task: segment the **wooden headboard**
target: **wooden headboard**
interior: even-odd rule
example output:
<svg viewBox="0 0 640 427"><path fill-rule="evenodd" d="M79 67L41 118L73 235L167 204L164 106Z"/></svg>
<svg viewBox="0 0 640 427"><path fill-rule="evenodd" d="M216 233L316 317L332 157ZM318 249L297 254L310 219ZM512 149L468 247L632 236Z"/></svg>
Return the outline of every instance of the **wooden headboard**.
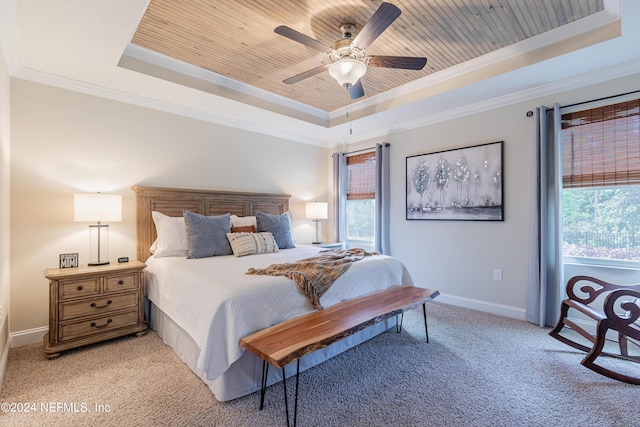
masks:
<svg viewBox="0 0 640 427"><path fill-rule="evenodd" d="M157 235L152 217L152 211L158 211L169 216L183 216L183 209L205 215L219 215L227 213L239 216L255 215L256 210L272 214L281 214L289 210L289 201L290 195L278 194L188 189L140 186L133 186L132 189L136 194L137 255L137 259L144 262L151 254L149 250Z"/></svg>

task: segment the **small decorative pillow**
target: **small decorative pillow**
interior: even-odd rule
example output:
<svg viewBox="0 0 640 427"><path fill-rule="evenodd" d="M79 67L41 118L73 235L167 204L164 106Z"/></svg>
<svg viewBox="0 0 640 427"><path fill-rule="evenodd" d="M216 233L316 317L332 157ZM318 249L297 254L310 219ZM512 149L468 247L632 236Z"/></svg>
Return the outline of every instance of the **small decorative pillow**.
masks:
<svg viewBox="0 0 640 427"><path fill-rule="evenodd" d="M236 257L240 257L248 255L255 254L278 252L278 247L273 235L269 232L254 233L244 232L238 233L228 233L227 236L229 242Z"/></svg>
<svg viewBox="0 0 640 427"><path fill-rule="evenodd" d="M223 255L230 255L233 253L226 234L230 232L230 216L228 213L223 215L213 216L207 216L184 210L184 221L186 225L188 245L188 251L187 258L191 259L209 257Z"/></svg>
<svg viewBox="0 0 640 427"><path fill-rule="evenodd" d="M279 215L268 214L258 211L256 212L257 224L257 228L258 232L262 232L267 231L272 233L279 248L280 249L285 249L294 248L295 246L292 235L289 217L287 213Z"/></svg>
<svg viewBox="0 0 640 427"><path fill-rule="evenodd" d="M230 215L231 225L232 227L253 226L255 230L256 228L257 230L257 221L255 216L248 216L240 217L236 215Z"/></svg>
<svg viewBox="0 0 640 427"><path fill-rule="evenodd" d="M233 226L232 224L231 228L231 232L234 233L246 232L251 233L255 233L256 231L254 225L240 226Z"/></svg>
<svg viewBox="0 0 640 427"><path fill-rule="evenodd" d="M165 257L185 257L188 251L187 232L185 222L183 217L171 217L156 211L152 211L152 218L154 222L156 230L157 238L150 249L156 258Z"/></svg>

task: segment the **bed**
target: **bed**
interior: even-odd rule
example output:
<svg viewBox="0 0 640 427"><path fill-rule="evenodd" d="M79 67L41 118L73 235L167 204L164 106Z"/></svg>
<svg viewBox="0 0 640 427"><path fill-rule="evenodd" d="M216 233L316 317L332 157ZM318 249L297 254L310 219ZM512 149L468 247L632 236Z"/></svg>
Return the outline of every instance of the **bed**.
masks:
<svg viewBox="0 0 640 427"><path fill-rule="evenodd" d="M256 217L273 219L282 224L289 210L289 195L133 186L136 196L137 258L146 261L145 277L146 309L149 324L191 370L203 380L218 400L227 401L261 390L262 360L239 346L239 339L261 329L316 309L312 303L293 280L280 276L246 274L250 268L260 269L275 264L288 263L317 255L322 248L292 243L294 247L286 249L266 247L263 253L251 253L245 256L230 254L190 258L194 252L170 251L178 244L161 245L157 227L161 238L167 235L166 221L176 224L188 222L190 237L194 240L192 220L215 221L229 215L232 224L240 226L237 230L246 231L244 227ZM321 306L327 307L341 301L397 285L412 285L411 277L401 262L390 256L374 255L352 263L320 299ZM300 360L300 370L305 370L377 335L396 323L382 322L345 339L307 355ZM272 370L267 381L270 385L281 380L281 370ZM282 237L274 230L274 243L282 248ZM295 374L292 369L286 376ZM251 233L256 236L264 233Z"/></svg>

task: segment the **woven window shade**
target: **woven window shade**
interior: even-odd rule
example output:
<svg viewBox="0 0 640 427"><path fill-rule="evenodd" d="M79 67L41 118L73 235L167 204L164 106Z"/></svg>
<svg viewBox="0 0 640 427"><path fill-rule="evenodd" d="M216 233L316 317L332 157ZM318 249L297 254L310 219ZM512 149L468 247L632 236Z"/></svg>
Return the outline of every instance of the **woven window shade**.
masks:
<svg viewBox="0 0 640 427"><path fill-rule="evenodd" d="M633 185L640 184L640 99L610 105L562 115L562 164L563 188Z"/></svg>
<svg viewBox="0 0 640 427"><path fill-rule="evenodd" d="M348 176L347 183L347 200L356 200L375 199L376 173L376 157L375 152L369 152L347 157L347 172Z"/></svg>

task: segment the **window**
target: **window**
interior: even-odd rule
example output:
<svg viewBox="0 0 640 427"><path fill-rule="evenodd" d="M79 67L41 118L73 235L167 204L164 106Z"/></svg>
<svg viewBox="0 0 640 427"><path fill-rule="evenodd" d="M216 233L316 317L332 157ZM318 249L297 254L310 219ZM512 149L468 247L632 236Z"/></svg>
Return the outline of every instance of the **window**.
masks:
<svg viewBox="0 0 640 427"><path fill-rule="evenodd" d="M368 152L347 157L347 181L346 190L347 194L346 211L346 241L347 247L359 247L370 250L374 250L375 216L376 159L375 152Z"/></svg>
<svg viewBox="0 0 640 427"><path fill-rule="evenodd" d="M609 260L627 260L640 261L640 99L579 111L562 114L563 234L563 255L568 256Z"/></svg>

